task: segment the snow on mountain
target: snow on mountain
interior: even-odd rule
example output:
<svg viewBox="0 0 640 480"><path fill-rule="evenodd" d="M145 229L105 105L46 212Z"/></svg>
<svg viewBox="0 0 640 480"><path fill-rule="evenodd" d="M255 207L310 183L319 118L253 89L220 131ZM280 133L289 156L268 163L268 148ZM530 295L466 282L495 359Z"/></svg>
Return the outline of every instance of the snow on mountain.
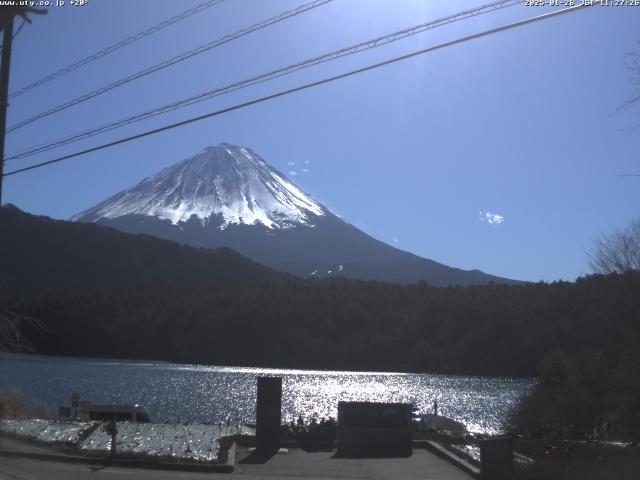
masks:
<svg viewBox="0 0 640 480"><path fill-rule="evenodd" d="M277 170L268 165L261 157L246 147L222 143L216 146L206 148L196 155L172 166L111 197L94 207L71 218L74 222L78 220L96 222L102 219L113 219L127 215L144 215L171 221L174 225L186 221L195 216L205 225L212 215L220 214L223 220L219 227L221 231L233 224L257 225L261 224L270 229L286 229L299 224L311 226L313 217L325 215L328 211Z"/></svg>

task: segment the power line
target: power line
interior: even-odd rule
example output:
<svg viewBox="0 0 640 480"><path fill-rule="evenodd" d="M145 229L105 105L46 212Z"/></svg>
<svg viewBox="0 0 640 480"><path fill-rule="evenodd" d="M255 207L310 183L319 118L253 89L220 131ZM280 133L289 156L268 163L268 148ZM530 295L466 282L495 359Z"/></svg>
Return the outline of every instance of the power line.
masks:
<svg viewBox="0 0 640 480"><path fill-rule="evenodd" d="M596 5L585 3L577 6L570 7L487 30L406 54L330 77L246 102L174 123L87 149L5 173L3 177L9 176L39 168L90 153L173 129L209 118L281 97L365 72L441 49L494 34L564 14L573 12Z"/></svg>
<svg viewBox="0 0 640 480"><path fill-rule="evenodd" d="M14 131L36 121L64 110L136 80L176 64L200 54L249 34L298 15L333 1L334 0L314 0L295 9L283 13L229 35L224 36L206 44L186 52L128 76L120 79L33 116L9 127L7 133Z"/></svg>
<svg viewBox="0 0 640 480"><path fill-rule="evenodd" d="M10 94L9 99L14 98L42 85L62 76L74 70L90 63L132 43L148 36L160 30L225 1L226 0L209 0L196 6L147 29L118 42L108 47L48 75Z"/></svg>
<svg viewBox="0 0 640 480"><path fill-rule="evenodd" d="M27 20L23 18L21 25L19 26L17 30L13 35L13 39L15 39L19 34L22 30L27 22Z"/></svg>
<svg viewBox="0 0 640 480"><path fill-rule="evenodd" d="M221 87L159 107L112 122L57 140L10 155L6 160L14 160L24 158L53 149L150 118L245 88L281 77L313 66L384 45L437 27L501 9L520 4L520 0L503 0L481 6L385 35L294 64L245 80Z"/></svg>

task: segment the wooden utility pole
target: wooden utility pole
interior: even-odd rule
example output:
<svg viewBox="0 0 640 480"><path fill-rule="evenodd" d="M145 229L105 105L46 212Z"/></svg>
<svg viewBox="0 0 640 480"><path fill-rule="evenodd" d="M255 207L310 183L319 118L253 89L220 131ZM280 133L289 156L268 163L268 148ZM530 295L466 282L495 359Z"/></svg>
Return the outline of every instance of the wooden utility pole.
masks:
<svg viewBox="0 0 640 480"><path fill-rule="evenodd" d="M3 38L0 72L0 207L2 204L2 189L3 183L5 144L6 122L6 118L8 103L8 94L11 52L13 36L13 25L16 12L12 9L7 9L0 12L0 18L2 22Z"/></svg>
<svg viewBox="0 0 640 480"><path fill-rule="evenodd" d="M11 51L12 45L14 20L16 16L20 16L25 22L32 23L28 17L28 13L41 14L47 14L46 10L38 9L30 7L15 6L7 7L0 7L0 28L3 32L3 39L0 72L0 207L2 204L2 194L4 167L6 124L6 116L8 104Z"/></svg>

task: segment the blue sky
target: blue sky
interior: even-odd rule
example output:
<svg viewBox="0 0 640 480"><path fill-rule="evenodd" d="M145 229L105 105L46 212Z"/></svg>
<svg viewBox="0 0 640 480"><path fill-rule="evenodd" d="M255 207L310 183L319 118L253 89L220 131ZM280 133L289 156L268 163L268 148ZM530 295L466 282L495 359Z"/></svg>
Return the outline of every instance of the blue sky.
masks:
<svg viewBox="0 0 640 480"><path fill-rule="evenodd" d="M640 129L629 128L640 123L640 108L616 114L616 108L633 94L624 56L640 47L640 7L595 7L446 49L139 141L5 179L3 200L35 214L66 218L167 166L220 142L247 145L283 172L295 171L294 181L336 213L373 236L402 249L453 266L526 280L570 280L589 272L587 253L594 238L640 215L640 177L619 177L619 173L640 172ZM233 42L9 134L7 154L116 119L381 35L486 3L481 1L335 0L329 4ZM46 17L37 17L15 39L12 62L11 91L201 2L201 0L89 0L87 6L52 8ZM11 101L8 125L167 58L302 4L304 0L229 0ZM260 96L543 12L545 8L518 6L442 27L401 41L206 102L26 160L8 162L5 171Z"/></svg>

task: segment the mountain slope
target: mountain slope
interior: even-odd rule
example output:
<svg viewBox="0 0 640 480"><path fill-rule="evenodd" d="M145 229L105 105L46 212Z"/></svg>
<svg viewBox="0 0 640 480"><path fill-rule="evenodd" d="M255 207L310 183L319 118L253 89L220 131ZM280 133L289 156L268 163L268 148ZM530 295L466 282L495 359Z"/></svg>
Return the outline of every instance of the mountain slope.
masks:
<svg viewBox="0 0 640 480"><path fill-rule="evenodd" d="M131 233L145 233L195 246L208 247L228 246L248 257L271 267L305 277L334 276L404 283L424 281L434 285L467 285L494 282L513 283L508 279L492 276L476 270L467 271L450 267L397 249L375 239L336 216L248 148L224 143L203 150L195 156L171 166L72 218L80 222L95 222Z"/></svg>
<svg viewBox="0 0 640 480"><path fill-rule="evenodd" d="M276 285L290 282L293 277L262 266L228 249L204 250L178 244L146 235L131 235L98 225L75 223L30 215L10 205L0 208L0 252L0 289L39 290L55 288L89 288L123 286L143 284L190 284L202 282L248 287L268 283Z"/></svg>

